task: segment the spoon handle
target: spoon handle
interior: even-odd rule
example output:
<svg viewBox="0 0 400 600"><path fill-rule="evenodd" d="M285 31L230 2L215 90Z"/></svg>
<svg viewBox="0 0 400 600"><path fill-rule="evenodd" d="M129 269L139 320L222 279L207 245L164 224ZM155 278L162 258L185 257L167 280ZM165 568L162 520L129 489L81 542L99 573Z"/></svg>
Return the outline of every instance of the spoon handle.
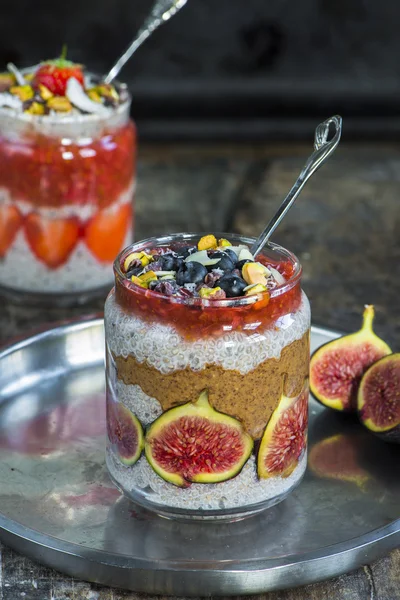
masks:
<svg viewBox="0 0 400 600"><path fill-rule="evenodd" d="M251 251L254 257L259 253L294 203L306 183L309 179L334 151L339 143L342 129L342 120L340 116L333 116L324 122L318 125L315 132L314 151L305 164L298 178L279 208L257 240L252 247ZM335 130L333 137L328 141L330 125L333 125Z"/></svg>
<svg viewBox="0 0 400 600"><path fill-rule="evenodd" d="M130 45L121 57L117 61L106 76L104 82L108 84L116 77L122 68L132 55L142 44L159 26L167 21L173 16L186 4L187 0L156 0L150 13L143 24L141 28Z"/></svg>

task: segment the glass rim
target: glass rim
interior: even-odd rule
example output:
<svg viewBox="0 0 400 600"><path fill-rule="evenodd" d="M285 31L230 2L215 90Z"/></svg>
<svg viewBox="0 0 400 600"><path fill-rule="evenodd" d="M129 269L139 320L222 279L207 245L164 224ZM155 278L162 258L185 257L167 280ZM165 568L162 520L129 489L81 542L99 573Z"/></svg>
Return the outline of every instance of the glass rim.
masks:
<svg viewBox="0 0 400 600"><path fill-rule="evenodd" d="M127 254L133 251L143 251L147 246L158 247L176 241L188 241L201 238L205 234L193 232L167 234L163 236L154 236L132 243L121 251L116 258L113 265L116 285L121 284L126 289L145 299L162 299L171 303L192 306L215 307L225 308L240 307L251 305L263 298L268 294L269 298L274 298L286 293L300 281L302 274L302 266L296 255L282 246L269 241L265 245L260 254L267 248L280 254L291 261L294 267L294 271L291 277L283 284L279 285L274 289L247 296L240 296L236 298L228 298L212 300L198 297L179 297L162 294L139 286L125 278L121 265ZM256 238L231 233L215 232L215 236L244 243L251 246L255 242Z"/></svg>

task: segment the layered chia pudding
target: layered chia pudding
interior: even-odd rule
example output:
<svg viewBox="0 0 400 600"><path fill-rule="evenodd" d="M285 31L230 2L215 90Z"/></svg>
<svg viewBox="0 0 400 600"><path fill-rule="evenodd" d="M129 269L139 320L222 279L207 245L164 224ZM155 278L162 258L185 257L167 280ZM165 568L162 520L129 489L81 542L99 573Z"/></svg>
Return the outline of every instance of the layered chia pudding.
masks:
<svg viewBox="0 0 400 600"><path fill-rule="evenodd" d="M132 241L132 205L135 183L136 134L134 125L129 118L130 96L125 85L120 84L106 85L100 78L86 72L82 67L62 58L19 72L0 75L0 287L3 292L18 298L29 293L34 297L51 297L54 302L72 303L102 292L112 284L112 264L117 254Z"/></svg>
<svg viewBox="0 0 400 600"><path fill-rule="evenodd" d="M256 258L249 252L253 240L235 235L209 235L179 234L145 241L124 249L114 263L115 285L106 302L105 317L107 361L107 467L114 482L132 500L163 515L199 518L236 518L256 513L284 499L299 482L306 468L310 310L308 301L300 286L301 266L293 254L271 242Z"/></svg>

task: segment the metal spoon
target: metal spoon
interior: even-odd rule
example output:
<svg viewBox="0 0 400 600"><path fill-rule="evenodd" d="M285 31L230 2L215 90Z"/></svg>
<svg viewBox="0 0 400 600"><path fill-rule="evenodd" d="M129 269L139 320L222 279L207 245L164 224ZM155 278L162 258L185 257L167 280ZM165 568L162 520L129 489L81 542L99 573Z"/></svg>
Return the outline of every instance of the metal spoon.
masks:
<svg viewBox="0 0 400 600"><path fill-rule="evenodd" d="M154 31L162 24L169 20L173 16L186 4L187 0L156 0L148 17L130 45L124 53L114 65L104 79L105 83L110 83L118 74L122 68L134 53L151 34Z"/></svg>
<svg viewBox="0 0 400 600"><path fill-rule="evenodd" d="M342 117L335 115L317 126L315 133L314 146L315 150L306 163L298 178L279 208L257 240L251 248L251 252L254 257L259 253L294 203L306 183L309 179L334 151L338 145L341 137L342 127ZM335 131L333 137L328 141L330 125L334 125Z"/></svg>

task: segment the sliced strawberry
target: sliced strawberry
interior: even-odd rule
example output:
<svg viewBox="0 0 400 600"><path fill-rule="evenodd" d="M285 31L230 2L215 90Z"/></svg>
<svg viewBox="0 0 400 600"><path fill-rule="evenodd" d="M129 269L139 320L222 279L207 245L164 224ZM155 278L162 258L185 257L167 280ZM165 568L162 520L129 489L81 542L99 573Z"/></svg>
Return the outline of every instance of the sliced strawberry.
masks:
<svg viewBox="0 0 400 600"><path fill-rule="evenodd" d="M8 249L12 244L21 225L23 218L17 207L13 205L0 205L0 258L4 257Z"/></svg>
<svg viewBox="0 0 400 600"><path fill-rule="evenodd" d="M114 211L109 209L100 211L88 222L84 235L86 244L89 249L98 260L102 262L112 262L123 247L124 241L128 231L131 226L132 216L132 208L130 204L124 204Z"/></svg>
<svg viewBox="0 0 400 600"><path fill-rule="evenodd" d="M35 72L32 84L36 90L40 84L44 86L57 96L65 96L66 91L67 81L72 77L76 78L84 86L84 78L82 70L82 65L77 64L65 59L64 52L60 59L47 61L41 64L36 72Z"/></svg>
<svg viewBox="0 0 400 600"><path fill-rule="evenodd" d="M36 257L50 268L55 269L66 262L77 243L79 235L79 222L77 218L73 217L62 219L54 219L44 218L36 213L32 213L26 218L25 225L25 236L32 250Z"/></svg>

